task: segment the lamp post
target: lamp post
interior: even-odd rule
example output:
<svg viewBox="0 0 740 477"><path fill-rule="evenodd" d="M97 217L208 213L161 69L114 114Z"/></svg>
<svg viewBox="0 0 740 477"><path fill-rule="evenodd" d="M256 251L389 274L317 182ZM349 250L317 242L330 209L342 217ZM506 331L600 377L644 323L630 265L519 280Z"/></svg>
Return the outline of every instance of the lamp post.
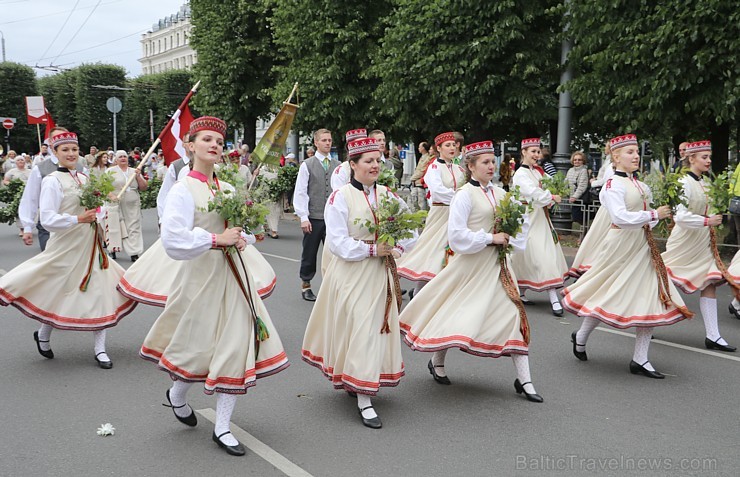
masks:
<svg viewBox="0 0 740 477"><path fill-rule="evenodd" d="M2 61L4 62L6 61L6 57L5 42L4 35L2 31L0 31L0 38L2 53Z"/></svg>

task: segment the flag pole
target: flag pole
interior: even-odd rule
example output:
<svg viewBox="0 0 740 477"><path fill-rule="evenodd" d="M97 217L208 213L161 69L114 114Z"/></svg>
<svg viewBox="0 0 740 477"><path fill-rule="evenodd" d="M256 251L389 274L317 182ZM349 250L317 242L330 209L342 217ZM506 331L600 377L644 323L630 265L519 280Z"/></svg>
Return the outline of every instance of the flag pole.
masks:
<svg viewBox="0 0 740 477"><path fill-rule="evenodd" d="M169 120L166 126L162 130L154 142L138 164L136 170L141 171L144 165L146 160L160 143L164 134L171 126L175 118L174 114ZM180 111L186 106L199 87L201 81L198 81L191 89L179 106L177 110ZM117 196L117 200L119 201L125 191L130 185L136 177L136 173L132 177L131 175Z"/></svg>
<svg viewBox="0 0 740 477"><path fill-rule="evenodd" d="M41 150L42 140L41 142L40 130L40 126L37 122L36 127L37 125L37 134L39 146L39 151Z"/></svg>

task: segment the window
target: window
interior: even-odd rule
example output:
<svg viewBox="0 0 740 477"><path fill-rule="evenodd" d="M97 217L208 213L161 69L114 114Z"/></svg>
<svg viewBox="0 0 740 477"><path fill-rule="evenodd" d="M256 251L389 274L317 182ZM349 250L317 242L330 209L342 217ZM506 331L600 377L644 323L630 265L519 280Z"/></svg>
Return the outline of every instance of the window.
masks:
<svg viewBox="0 0 740 477"><path fill-rule="evenodd" d="M149 46L150 45L146 44L143 46L145 47L144 56L147 57L149 56Z"/></svg>
<svg viewBox="0 0 740 477"><path fill-rule="evenodd" d="M179 31L176 35L176 46L179 47L180 45L180 35Z"/></svg>
<svg viewBox="0 0 740 477"><path fill-rule="evenodd" d="M180 65L179 64L179 59L174 59L175 63L174 65L175 69L179 69Z"/></svg>
<svg viewBox="0 0 740 477"><path fill-rule="evenodd" d="M167 37L165 37L164 40L164 49L166 52L167 48Z"/></svg>
<svg viewBox="0 0 740 477"><path fill-rule="evenodd" d="M157 43L158 44L157 51L159 53L161 53L162 49L161 48L161 40L158 40Z"/></svg>

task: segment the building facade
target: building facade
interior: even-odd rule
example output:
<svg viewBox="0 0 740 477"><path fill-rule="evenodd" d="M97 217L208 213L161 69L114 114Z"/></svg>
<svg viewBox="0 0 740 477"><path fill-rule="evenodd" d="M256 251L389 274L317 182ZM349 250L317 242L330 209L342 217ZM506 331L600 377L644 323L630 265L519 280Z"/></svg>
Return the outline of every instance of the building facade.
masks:
<svg viewBox="0 0 740 477"><path fill-rule="evenodd" d="M172 70L190 69L197 60L197 55L190 45L191 13L189 4L185 3L177 13L161 19L153 25L151 30L141 36L142 57L138 60L142 65L142 74L149 74Z"/></svg>

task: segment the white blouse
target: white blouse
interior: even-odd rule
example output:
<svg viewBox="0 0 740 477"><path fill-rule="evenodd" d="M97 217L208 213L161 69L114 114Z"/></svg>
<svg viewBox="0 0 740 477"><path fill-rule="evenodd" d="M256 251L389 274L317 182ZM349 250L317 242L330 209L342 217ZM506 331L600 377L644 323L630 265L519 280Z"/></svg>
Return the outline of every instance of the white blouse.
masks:
<svg viewBox="0 0 740 477"><path fill-rule="evenodd" d="M455 168L459 168L461 167L452 163L448 164L443 164L435 159L435 162L430 164L424 176L424 181L429 190L430 196L430 201L433 203L441 203L449 205L455 193L455 189L446 187L443 182L441 175L441 168L446 166L454 178L455 172ZM432 167L435 163L437 167ZM463 184L458 185L462 186Z"/></svg>
<svg viewBox="0 0 740 477"><path fill-rule="evenodd" d="M450 247L455 253L472 254L479 252L493 242L493 234L482 229L475 231L468 228L468 221L473 205L469 192L463 188L456 193L450 205L450 213L448 223L448 239ZM529 227L528 214L525 214L525 219L521 232L514 237L510 237L509 242L518 253L525 249L527 233ZM495 205L494 189L500 192L499 197L505 196L506 191L490 183L485 188L486 194L491 202Z"/></svg>
<svg viewBox="0 0 740 477"><path fill-rule="evenodd" d="M519 186L522 198L533 206L540 207L545 207L550 205L553 201L551 192L540 187L540 177L538 173L525 166L521 166L515 173L512 180L514 187Z"/></svg>
<svg viewBox="0 0 740 477"><path fill-rule="evenodd" d="M702 228L708 225L707 216L694 213L687 207L682 204L678 204L674 217L674 221L681 226L687 228ZM705 199L697 194L704 194L704 190L708 187L703 178L698 181L689 175L686 175L679 180L683 185L683 196L688 204L698 201L705 201Z"/></svg>
<svg viewBox="0 0 740 477"><path fill-rule="evenodd" d="M652 195L648 186L634 178L624 178L624 180L617 180L619 176L615 176L603 187L600 193L600 201L607 209L610 215L613 224L624 229L634 229L639 228L648 223L652 229L659 221L657 211L649 209L649 205L652 200ZM627 210L626 201L627 187L633 187L644 194L644 199L647 204L648 210L631 211Z"/></svg>
<svg viewBox="0 0 740 477"><path fill-rule="evenodd" d="M168 194L161 223L161 240L166 253L174 260L188 260L196 258L211 249L212 243L212 232L194 226L195 204L191 193L183 181L177 181ZM257 241L253 235L242 232L242 236L248 244L253 244ZM234 190L233 186L224 182L220 183L222 189Z"/></svg>
<svg viewBox="0 0 740 477"><path fill-rule="evenodd" d="M371 256L371 245L350 236L348 227L349 219L349 208L343 194L339 190L333 192L332 196L325 206L324 217L326 225L326 241L332 253L346 261L360 261ZM412 249L418 237L416 230L413 237L399 241L395 248L400 254ZM364 189L371 206L376 206L375 191L375 185ZM400 203L405 210L409 209L403 200L394 194L390 194L392 198Z"/></svg>
<svg viewBox="0 0 740 477"><path fill-rule="evenodd" d="M39 201L40 219L42 226L50 232L60 232L78 224L78 220L77 215L71 215L67 213L59 213L64 195L63 187L58 178L48 174L42 181ZM100 224L105 216L105 208L101 206L96 213L97 220ZM79 174L75 171L69 172L73 177L77 177L83 184L87 182L87 177L83 174Z"/></svg>

